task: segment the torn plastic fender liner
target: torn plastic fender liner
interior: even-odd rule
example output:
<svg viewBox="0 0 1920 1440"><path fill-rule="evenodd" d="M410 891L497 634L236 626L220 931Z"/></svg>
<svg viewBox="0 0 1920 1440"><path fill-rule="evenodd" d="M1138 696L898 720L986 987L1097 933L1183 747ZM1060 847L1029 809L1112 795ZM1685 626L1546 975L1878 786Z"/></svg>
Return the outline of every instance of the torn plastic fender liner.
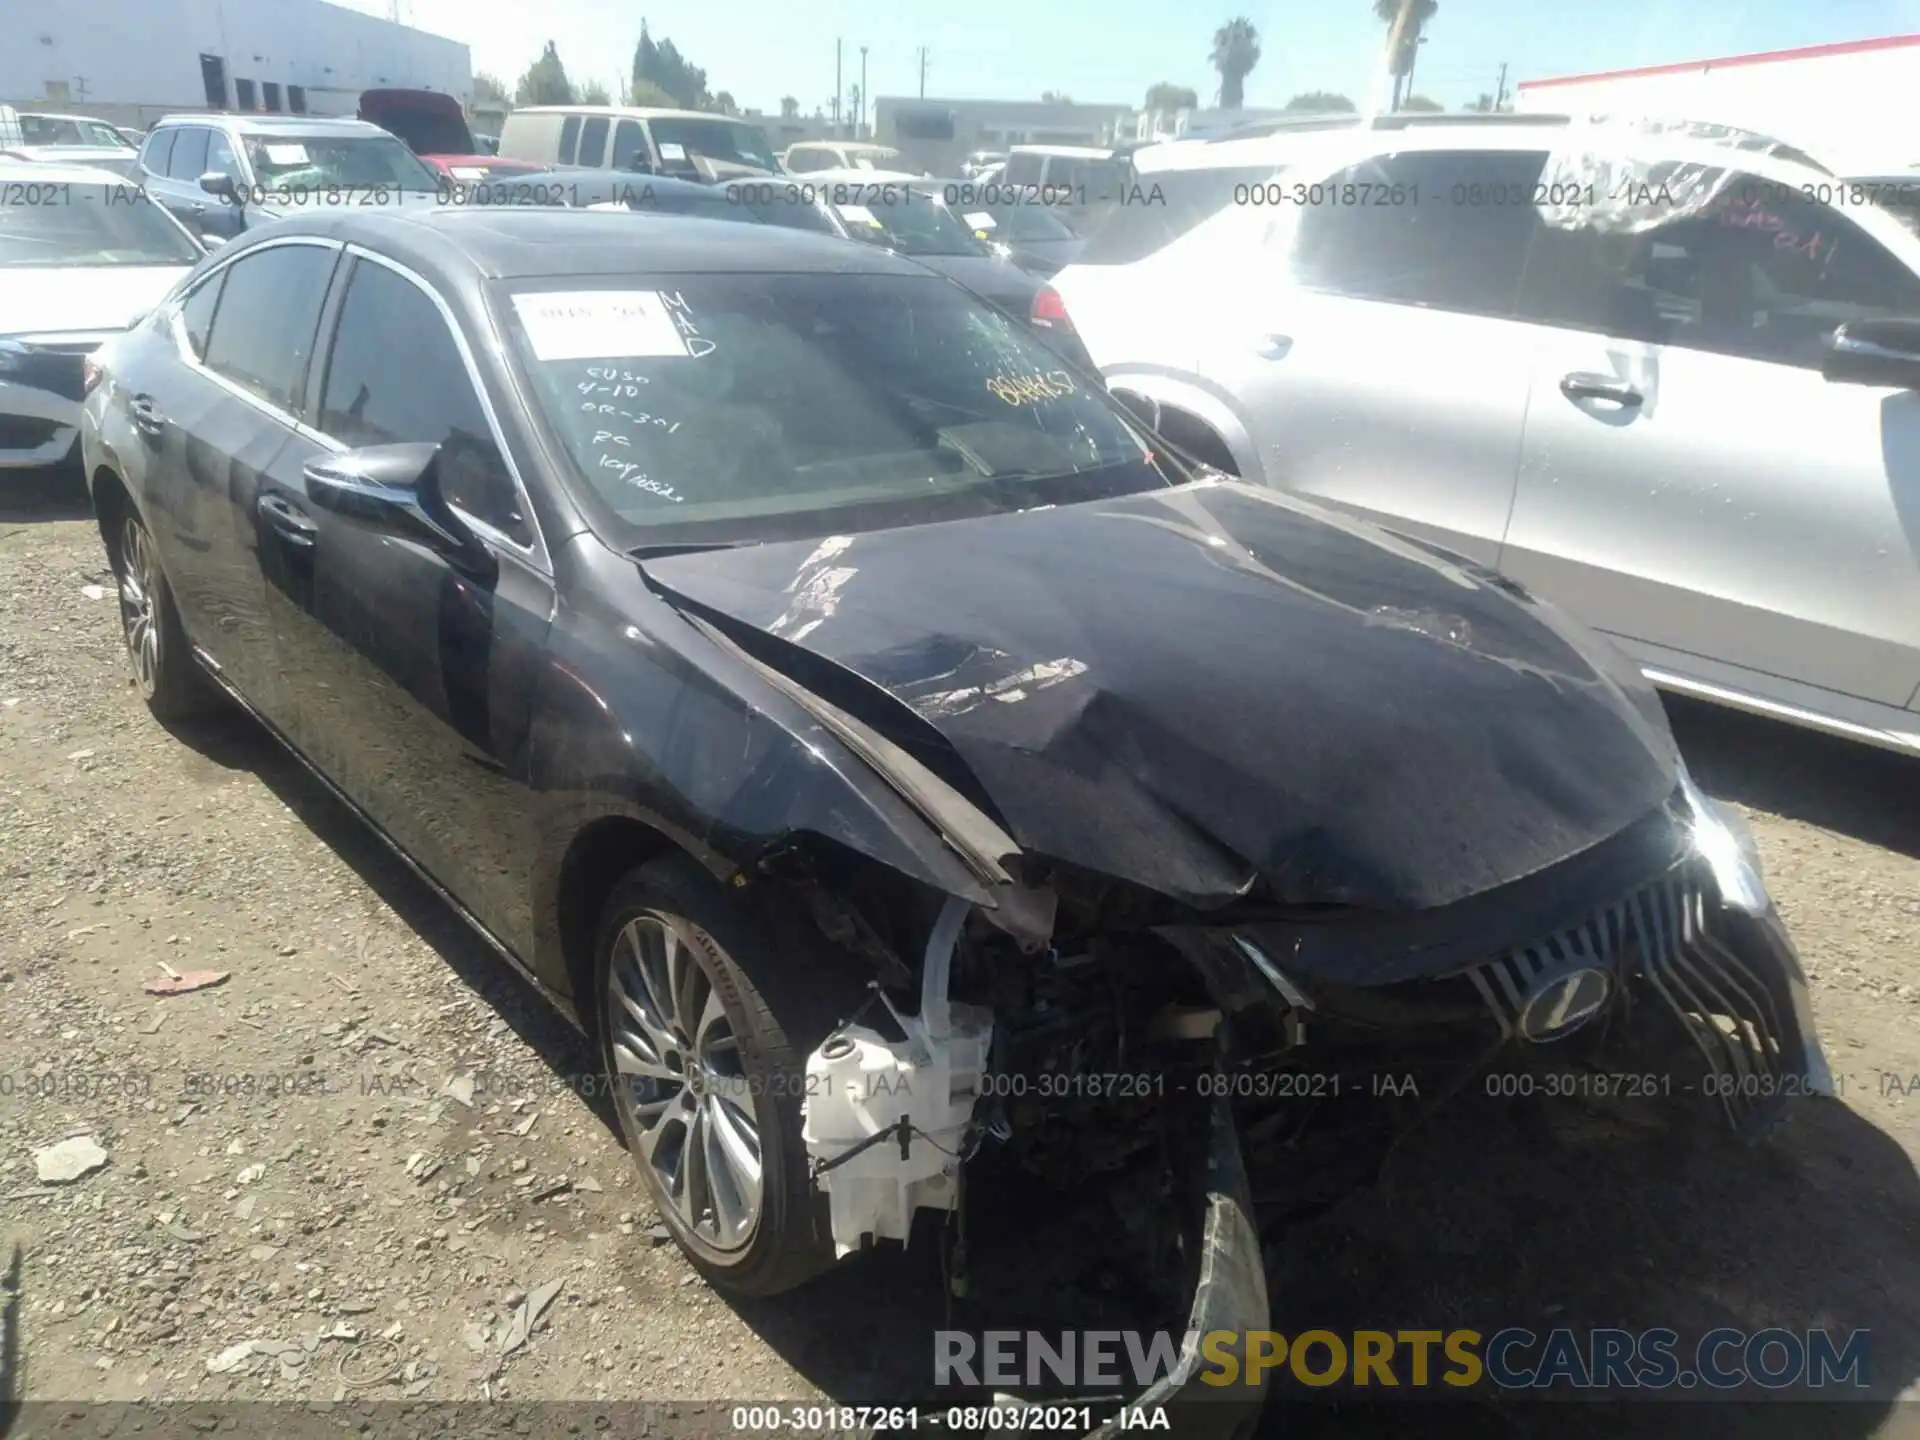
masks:
<svg viewBox="0 0 1920 1440"><path fill-rule="evenodd" d="M1207 1159L1207 1205L1202 1227L1198 1279L1186 1327L1186 1341L1173 1371L1126 1404L1125 1415L1140 1410L1151 1416L1164 1408L1171 1433L1185 1440L1239 1440L1251 1434L1264 1404L1268 1379L1265 1367L1249 1382L1245 1354L1247 1333L1271 1328L1263 1253L1253 1215L1253 1202L1230 1105L1218 1096L1211 1102ZM1226 1349L1239 1363L1230 1384L1217 1383L1226 1377L1206 1363L1201 1348L1206 1336L1227 1331L1236 1338ZM1122 1416L1115 1416L1090 1433L1088 1440L1114 1440L1127 1430Z"/></svg>
<svg viewBox="0 0 1920 1440"><path fill-rule="evenodd" d="M679 612L693 627L811 715L886 782L929 823L974 876L979 886L974 892L956 895L981 907L991 920L1019 939L1042 944L1051 934L1055 912L1050 894L1021 885L1006 868L1006 861L1020 854L1020 847L998 824L900 746L742 648L712 623L683 609Z"/></svg>

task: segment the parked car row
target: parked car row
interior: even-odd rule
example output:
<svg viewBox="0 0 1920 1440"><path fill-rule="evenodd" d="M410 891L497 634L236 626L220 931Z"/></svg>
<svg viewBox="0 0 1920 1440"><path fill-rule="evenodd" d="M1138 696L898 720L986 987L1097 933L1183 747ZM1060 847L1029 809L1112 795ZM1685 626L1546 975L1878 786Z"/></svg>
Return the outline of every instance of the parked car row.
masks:
<svg viewBox="0 0 1920 1440"><path fill-rule="evenodd" d="M1164 435L1219 468L1442 545L1557 603L1606 634L1664 687L1910 752L1920 749L1920 253L1910 218L1920 181L1865 183L1834 176L1793 146L1725 127L1678 122L1571 125L1552 116L1414 123L1379 123L1167 146L1135 157L1137 183L1153 183L1162 203L1122 208L1039 298L1035 316L1078 334L1104 378Z"/></svg>

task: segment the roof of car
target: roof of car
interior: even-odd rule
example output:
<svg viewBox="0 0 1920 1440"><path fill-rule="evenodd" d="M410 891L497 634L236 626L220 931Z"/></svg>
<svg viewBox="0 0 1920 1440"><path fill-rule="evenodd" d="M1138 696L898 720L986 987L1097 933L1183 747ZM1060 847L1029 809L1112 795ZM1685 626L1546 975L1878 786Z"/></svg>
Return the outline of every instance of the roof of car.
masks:
<svg viewBox="0 0 1920 1440"><path fill-rule="evenodd" d="M743 118L710 112L670 108L640 107L608 105L575 105L523 106L514 108L511 115L554 114L600 115L642 119L697 119L745 124L754 123Z"/></svg>
<svg viewBox="0 0 1920 1440"><path fill-rule="evenodd" d="M0 153L0 167L17 183L36 183L66 185L118 186L126 190L139 190L137 182L125 178L111 170L75 162L40 161Z"/></svg>
<svg viewBox="0 0 1920 1440"><path fill-rule="evenodd" d="M100 124L113 128L111 122L103 121L96 117L62 112L35 111L15 111L19 119L44 119L68 121L77 123Z"/></svg>
<svg viewBox="0 0 1920 1440"><path fill-rule="evenodd" d="M1032 154L1073 158L1108 159L1114 155L1114 147L1102 147L1044 144L1023 144L1011 147L1010 155Z"/></svg>
<svg viewBox="0 0 1920 1440"><path fill-rule="evenodd" d="M925 276L926 269L873 246L850 244L832 235L784 227L660 214L637 220L634 215L536 206L337 211L315 218L288 217L260 233L285 238L303 233L353 241L424 272L455 278L459 271L492 279L584 277L629 274L770 273L854 273Z"/></svg>
<svg viewBox="0 0 1920 1440"><path fill-rule="evenodd" d="M253 114L183 113L164 116L151 128L150 134L161 129L187 125L205 126L260 135L320 136L388 135L387 131L372 123L348 117L281 116Z"/></svg>

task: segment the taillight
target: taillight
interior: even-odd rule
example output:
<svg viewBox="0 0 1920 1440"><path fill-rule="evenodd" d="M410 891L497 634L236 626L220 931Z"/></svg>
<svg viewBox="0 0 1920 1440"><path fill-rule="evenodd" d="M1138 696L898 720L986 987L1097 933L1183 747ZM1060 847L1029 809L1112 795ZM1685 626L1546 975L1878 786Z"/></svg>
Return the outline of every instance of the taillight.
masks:
<svg viewBox="0 0 1920 1440"><path fill-rule="evenodd" d="M104 377L105 370L92 354L83 358L83 395L90 394Z"/></svg>
<svg viewBox="0 0 1920 1440"><path fill-rule="evenodd" d="M1071 332L1074 328L1063 299L1055 288L1047 284L1034 295L1029 317L1031 325L1044 329Z"/></svg>

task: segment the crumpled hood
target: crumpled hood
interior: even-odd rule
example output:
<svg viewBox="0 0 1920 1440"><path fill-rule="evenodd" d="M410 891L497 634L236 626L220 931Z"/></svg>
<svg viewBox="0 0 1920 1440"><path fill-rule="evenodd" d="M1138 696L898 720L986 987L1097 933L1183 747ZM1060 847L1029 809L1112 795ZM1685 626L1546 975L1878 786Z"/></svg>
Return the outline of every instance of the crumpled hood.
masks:
<svg viewBox="0 0 1920 1440"><path fill-rule="evenodd" d="M1106 501L911 528L647 560L646 573L665 591L833 661L887 691L939 730L980 782L1020 846L1205 907L1228 902L1264 878L1283 903L1329 902L1396 911L1440 906L1540 871L1613 835L1667 800L1678 782L1678 758L1654 694L1618 654L1550 609L1512 596L1483 574L1373 528L1241 483L1209 482Z"/></svg>
<svg viewBox="0 0 1920 1440"><path fill-rule="evenodd" d="M39 267L0 268L0 334L81 334L125 330L156 305L192 267L188 265L165 266Z"/></svg>

